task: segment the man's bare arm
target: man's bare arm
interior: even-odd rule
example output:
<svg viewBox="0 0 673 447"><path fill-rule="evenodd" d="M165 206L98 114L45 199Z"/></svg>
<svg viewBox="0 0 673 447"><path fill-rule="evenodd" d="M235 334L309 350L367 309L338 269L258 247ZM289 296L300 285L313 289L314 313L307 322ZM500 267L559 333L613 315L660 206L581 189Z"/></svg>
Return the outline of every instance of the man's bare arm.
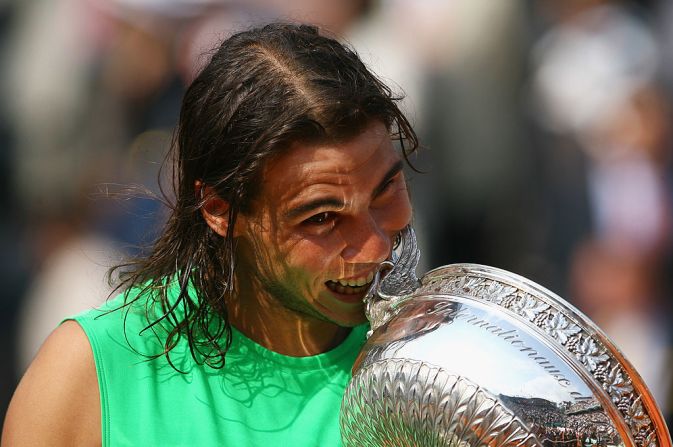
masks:
<svg viewBox="0 0 673 447"><path fill-rule="evenodd" d="M54 446L67 445L101 445L101 432L100 399L94 359L88 339L79 324L73 321L67 321L57 328L47 339L19 384L10 404L5 421L2 436L2 447L46 445Z"/></svg>

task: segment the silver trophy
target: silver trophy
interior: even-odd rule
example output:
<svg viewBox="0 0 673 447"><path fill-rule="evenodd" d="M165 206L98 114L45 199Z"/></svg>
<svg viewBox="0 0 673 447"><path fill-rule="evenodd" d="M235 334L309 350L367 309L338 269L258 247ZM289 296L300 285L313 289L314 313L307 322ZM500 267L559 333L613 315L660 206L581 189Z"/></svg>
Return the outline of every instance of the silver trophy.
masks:
<svg viewBox="0 0 673 447"><path fill-rule="evenodd" d="M584 315L557 295L522 277L496 268L472 264L449 265L430 271L419 280L414 272L420 256L412 228L404 230L392 261L383 264L365 299L367 316L371 324L369 337L353 368L353 377L343 397L340 422L343 442L346 447L411 446L620 446L671 447L671 438L660 411L640 376L602 331Z"/></svg>

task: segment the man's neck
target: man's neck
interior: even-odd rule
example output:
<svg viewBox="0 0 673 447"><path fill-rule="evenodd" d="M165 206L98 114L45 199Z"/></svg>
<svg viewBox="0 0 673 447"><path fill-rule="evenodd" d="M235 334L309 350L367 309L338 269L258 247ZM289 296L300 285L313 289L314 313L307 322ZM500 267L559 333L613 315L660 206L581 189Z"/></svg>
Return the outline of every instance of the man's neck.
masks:
<svg viewBox="0 0 673 447"><path fill-rule="evenodd" d="M237 294L232 302L227 305L229 321L237 329L252 340L270 350L287 356L300 357L314 355L326 352L334 348L344 341L351 329L286 308L275 298L264 292L250 293L254 288L243 287Z"/></svg>

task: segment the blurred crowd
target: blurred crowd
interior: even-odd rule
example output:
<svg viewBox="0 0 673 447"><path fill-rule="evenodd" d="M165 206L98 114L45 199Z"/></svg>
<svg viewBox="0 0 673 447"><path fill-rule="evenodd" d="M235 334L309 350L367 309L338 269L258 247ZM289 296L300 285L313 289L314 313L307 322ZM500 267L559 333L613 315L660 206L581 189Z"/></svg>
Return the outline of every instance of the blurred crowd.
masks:
<svg viewBox="0 0 673 447"><path fill-rule="evenodd" d="M65 317L104 301L111 290L105 276L107 269L127 256L140 254L159 229L166 210L160 195L170 184L170 172L161 169L179 112L181 95L216 43L237 30L277 19L315 23L352 44L380 77L406 97L403 106L420 135L423 146L413 163L425 174L408 173L416 210L415 223L423 252L423 269L460 261L489 264L519 273L561 294L600 325L634 363L668 415L673 408L672 388L673 218L672 122L673 80L673 2L666 0L634 1L584 0L247 0L1 0L0 7L0 181L3 212L0 219L0 278L5 289L0 297L0 418L18 379L46 336Z"/></svg>

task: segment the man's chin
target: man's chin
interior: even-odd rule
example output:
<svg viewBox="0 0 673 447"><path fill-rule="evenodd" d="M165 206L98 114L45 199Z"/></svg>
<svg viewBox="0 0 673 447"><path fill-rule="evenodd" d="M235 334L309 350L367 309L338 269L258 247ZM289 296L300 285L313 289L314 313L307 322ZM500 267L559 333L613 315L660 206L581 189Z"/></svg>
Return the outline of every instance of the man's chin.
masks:
<svg viewBox="0 0 673 447"><path fill-rule="evenodd" d="M364 302L363 304L364 293L354 294L340 294L332 291L326 288L322 291L312 304L303 297L299 297L298 294L280 286L270 287L267 283L267 292L279 303L288 310L307 318L330 323L340 327L348 328L357 326L366 322L367 320L364 313Z"/></svg>

